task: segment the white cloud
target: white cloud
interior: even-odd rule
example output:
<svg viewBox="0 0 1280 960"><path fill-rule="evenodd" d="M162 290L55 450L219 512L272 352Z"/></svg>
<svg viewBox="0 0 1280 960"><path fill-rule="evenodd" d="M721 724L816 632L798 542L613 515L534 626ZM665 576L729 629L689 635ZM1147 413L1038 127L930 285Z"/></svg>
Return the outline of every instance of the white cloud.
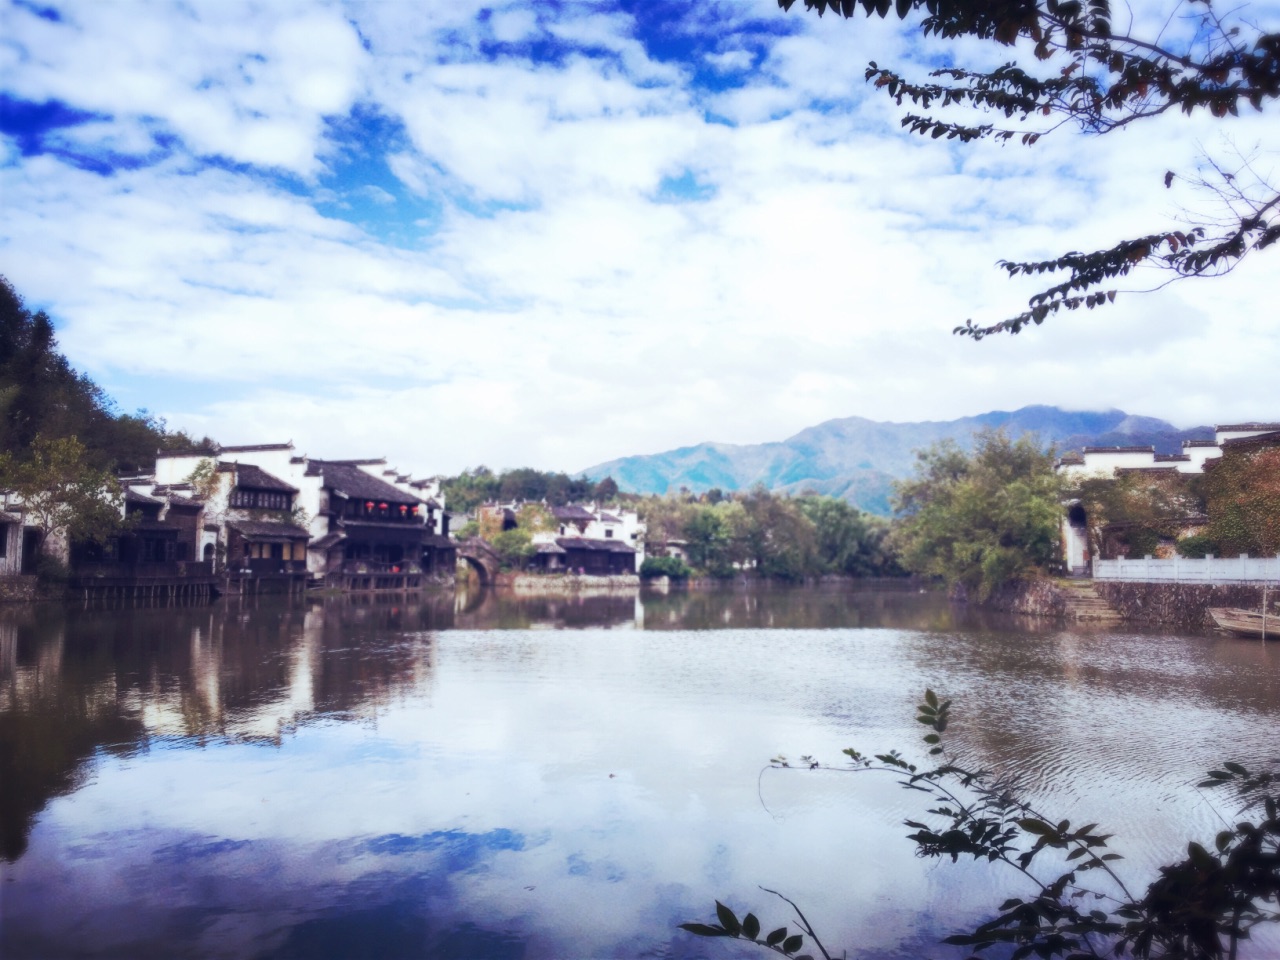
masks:
<svg viewBox="0 0 1280 960"><path fill-rule="evenodd" d="M715 93L692 86L693 67L648 56L631 17L511 5L479 19L479 5L144 6L130 24L94 4L72 4L62 25L14 9L3 74L11 95L99 114L92 122L62 128L57 143L71 151L150 154L165 135L177 139L162 162L101 177L47 155L9 158L0 168L6 215L0 234L7 275L31 302L50 308L72 360L107 385L193 383L145 402L180 426L230 442L304 438L312 454L387 454L422 473L480 464L573 469L617 456L712 439L743 443L779 438L832 416L938 419L1037 402L1090 407L1115 405L1184 423L1274 415L1265 374L1280 358L1262 306L1270 301L1268 264L1212 285L1186 284L1094 314L1063 316L1018 337L969 344L949 332L966 318L989 322L1020 310L1034 283L1007 281L995 261L1106 245L1136 229L1170 223L1183 196L1159 188L1164 169L1194 164L1197 140L1215 146L1218 122L1172 116L1102 140L1059 134L1030 149L918 141L898 131L896 108L862 81L863 64L929 48L888 25L790 15L795 35L752 40L769 48L748 87ZM405 134L361 141L362 162L325 122L359 102ZM721 9L710 64L740 67L749 55L732 33L747 18L778 16L769 4ZM487 38L516 43L538 35L563 45L556 60L486 59L479 51ZM399 231L395 246L351 223L321 214L352 200ZM660 184L690 173L702 190L698 199L671 203ZM1275 142L1266 116L1233 123L1240 142ZM403 205L372 172L382 167L433 213ZM227 170L200 161L210 153L236 162Z"/></svg>

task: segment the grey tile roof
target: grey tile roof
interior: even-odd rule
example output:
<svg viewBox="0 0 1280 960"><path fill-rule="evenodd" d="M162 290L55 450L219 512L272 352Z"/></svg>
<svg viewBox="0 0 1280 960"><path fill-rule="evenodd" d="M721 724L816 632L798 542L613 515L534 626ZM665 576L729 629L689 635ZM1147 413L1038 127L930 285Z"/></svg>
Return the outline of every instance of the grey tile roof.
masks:
<svg viewBox="0 0 1280 960"><path fill-rule="evenodd" d="M600 552L635 554L636 550L622 541L610 539L597 539L570 537L556 538L556 544L567 550L573 549Z"/></svg>
<svg viewBox="0 0 1280 960"><path fill-rule="evenodd" d="M580 505L572 504L559 507L553 507L551 511L553 515L557 520L578 521L584 520L589 521L596 519L593 514Z"/></svg>
<svg viewBox="0 0 1280 960"><path fill-rule="evenodd" d="M247 539L262 540L286 540L309 539L311 534L306 529L290 523L275 521L229 520L226 525L235 530Z"/></svg>
<svg viewBox="0 0 1280 960"><path fill-rule="evenodd" d="M255 465L249 464L235 464L236 485L243 488L298 493L297 489L287 483Z"/></svg>
<svg viewBox="0 0 1280 960"><path fill-rule="evenodd" d="M412 505L419 505L422 501L369 474L348 462L312 461L311 465L315 467L322 477L324 486L351 499Z"/></svg>

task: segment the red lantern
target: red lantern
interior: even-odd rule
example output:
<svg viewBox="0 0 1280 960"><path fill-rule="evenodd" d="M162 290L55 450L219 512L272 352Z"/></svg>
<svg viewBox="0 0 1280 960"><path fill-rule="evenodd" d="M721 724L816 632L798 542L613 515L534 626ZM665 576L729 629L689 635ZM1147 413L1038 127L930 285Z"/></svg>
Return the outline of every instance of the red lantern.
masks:
<svg viewBox="0 0 1280 960"><path fill-rule="evenodd" d="M402 504L399 508L402 518L408 510L407 506Z"/></svg>
<svg viewBox="0 0 1280 960"><path fill-rule="evenodd" d="M378 504L380 510L386 510L388 505L384 502Z"/></svg>
<svg viewBox="0 0 1280 960"><path fill-rule="evenodd" d="M416 517L418 513L418 508L416 505L409 508L409 512L411 515Z"/></svg>

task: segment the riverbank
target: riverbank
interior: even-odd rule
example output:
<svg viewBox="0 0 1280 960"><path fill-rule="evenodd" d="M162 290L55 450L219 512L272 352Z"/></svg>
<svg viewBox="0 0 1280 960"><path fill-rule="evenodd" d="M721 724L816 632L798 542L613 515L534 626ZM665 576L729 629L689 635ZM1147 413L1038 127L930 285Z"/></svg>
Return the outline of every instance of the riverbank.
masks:
<svg viewBox="0 0 1280 960"><path fill-rule="evenodd" d="M1260 610L1263 600L1263 586L1250 584L1199 584L1156 582L1082 581L1062 581L1046 578L1011 583L997 590L981 605L990 609L1030 616L1069 620L1089 620L1095 617L1077 615L1073 609L1073 587L1088 583L1095 594L1113 610L1120 621L1135 624L1166 626L1195 631L1213 629L1214 625L1207 612L1211 607L1232 607ZM1270 588L1268 600L1276 598L1277 591Z"/></svg>

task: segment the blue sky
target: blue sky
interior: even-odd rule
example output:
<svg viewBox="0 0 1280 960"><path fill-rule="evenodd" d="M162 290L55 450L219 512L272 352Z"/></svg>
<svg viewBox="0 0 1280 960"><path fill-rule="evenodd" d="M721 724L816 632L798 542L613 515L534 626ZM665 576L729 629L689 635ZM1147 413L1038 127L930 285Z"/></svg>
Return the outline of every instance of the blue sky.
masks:
<svg viewBox="0 0 1280 960"><path fill-rule="evenodd" d="M129 410L145 406L179 427L232 444L290 439L313 456L385 456L414 473L452 472L473 464L566 469L707 440L760 443L837 416L935 420L1040 402L1084 409L1113 406L1186 425L1280 416L1272 383L1280 352L1271 316L1277 261L1263 257L1220 282L1183 284L1016 337L973 344L949 333L967 318L991 321L1017 312L1031 287L1004 280L997 259L1045 257L1170 224L1196 196L1160 189L1165 169L1193 169L1201 150L1253 152L1274 167L1275 119L1261 115L1224 125L1176 116L1100 140L1059 133L1032 148L950 145L906 137L893 104L869 91L861 76L868 59L921 71L948 58L995 64L998 51L935 46L899 25L781 13L772 0L719 3L274 3L0 2L0 269L30 304L50 311L66 353ZM1138 21L1164 22L1167 4L1134 5ZM1273 2L1249 8L1263 22L1280 19Z"/></svg>

